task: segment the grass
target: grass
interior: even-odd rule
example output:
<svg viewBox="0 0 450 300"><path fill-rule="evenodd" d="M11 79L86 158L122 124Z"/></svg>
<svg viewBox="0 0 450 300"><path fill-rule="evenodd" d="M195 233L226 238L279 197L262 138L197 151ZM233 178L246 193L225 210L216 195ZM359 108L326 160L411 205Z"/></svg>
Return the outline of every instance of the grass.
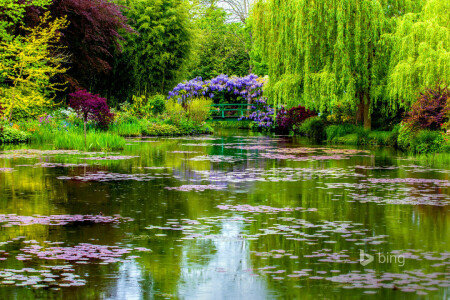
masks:
<svg viewBox="0 0 450 300"><path fill-rule="evenodd" d="M142 134L143 126L138 122L133 122L127 123L129 122L125 123L114 123L114 124L110 126L109 131L123 137L132 137L141 136Z"/></svg>
<svg viewBox="0 0 450 300"><path fill-rule="evenodd" d="M251 121L209 121L208 123L212 125L210 126L221 128L226 128L245 129L249 129Z"/></svg>
<svg viewBox="0 0 450 300"><path fill-rule="evenodd" d="M54 142L54 147L57 149L71 149L75 150L96 151L105 151L120 150L124 148L126 142L124 138L112 133L96 131L90 131L87 133L86 144L88 146L85 146L85 141L83 132L75 131L70 131L65 134L61 135L56 135Z"/></svg>
<svg viewBox="0 0 450 300"><path fill-rule="evenodd" d="M355 145L367 145L390 146L396 146L396 136L393 131L370 131L358 126L347 124L345 125L331 125L326 128L327 142L336 144Z"/></svg>

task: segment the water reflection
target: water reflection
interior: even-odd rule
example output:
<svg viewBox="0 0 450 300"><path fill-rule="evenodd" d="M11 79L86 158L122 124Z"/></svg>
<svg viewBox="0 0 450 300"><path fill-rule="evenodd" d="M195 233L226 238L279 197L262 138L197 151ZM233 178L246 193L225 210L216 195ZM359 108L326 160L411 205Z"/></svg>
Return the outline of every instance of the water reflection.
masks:
<svg viewBox="0 0 450 300"><path fill-rule="evenodd" d="M236 299L293 298L362 298L374 293L377 298L415 298L425 293L428 298L445 299L449 294L449 201L450 197L449 166L437 163L428 165L412 160L391 149L350 149L342 146L325 150L302 139L285 137L266 137L253 133L220 130L215 137L155 139L145 142L131 140L120 156L137 156L133 159L96 161L81 159L99 154L60 154L56 152L14 151L21 148L50 148L50 146L7 146L0 157L0 213L27 216L38 214L43 216L83 214L130 217L135 221L105 224L26 225L2 223L0 229L0 269L6 276L0 278L0 299L24 298L87 299L138 299L161 298L204 299L219 298ZM19 287L21 277L4 270L42 269L46 266L70 263L63 261L40 260L35 257L18 261L27 245L42 245L46 242L59 242L68 247L83 243L129 248L149 248L151 252L135 251L121 258L121 262L104 265L94 260L86 264L69 264L76 274L86 282L84 286ZM375 262L367 268L357 262L361 248L368 253L402 253L408 256L404 266ZM385 282L396 286L369 286L361 278L371 280L391 278ZM300 210L279 211L275 209L255 212L251 209L261 206L275 208L305 208ZM225 189L200 189L195 187L207 185L225 187ZM242 207L245 203L247 210L227 210L222 207ZM353 232L346 232L342 224L351 224ZM93 179L89 174L107 174ZM397 282L388 275L397 274ZM356 288L349 278L359 283ZM311 155L316 159L304 160Z"/></svg>
<svg viewBox="0 0 450 300"><path fill-rule="evenodd" d="M236 222L223 222L219 234L212 240L202 240L196 241L193 246L190 244L183 246L182 272L178 289L178 294L180 298L189 299L211 299L211 295L215 295L216 299L265 299L274 294L268 289L264 280L255 276L250 256L248 241L241 238L243 230L243 224Z"/></svg>

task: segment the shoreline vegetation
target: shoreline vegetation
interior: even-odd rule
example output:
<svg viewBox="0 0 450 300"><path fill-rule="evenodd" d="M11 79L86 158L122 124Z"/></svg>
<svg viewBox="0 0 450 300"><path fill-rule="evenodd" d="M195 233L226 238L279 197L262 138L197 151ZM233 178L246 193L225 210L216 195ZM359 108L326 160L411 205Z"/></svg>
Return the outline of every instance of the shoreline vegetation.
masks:
<svg viewBox="0 0 450 300"><path fill-rule="evenodd" d="M92 2L84 0L43 0L21 3L16 0L3 0L7 8L0 14L0 75L0 144L32 142L50 143L58 149L121 150L126 143L124 137L193 135L213 133L213 127L244 128L259 132L305 136L316 142L329 144L390 146L413 154L450 153L450 59L450 29L448 19L448 1L436 0L399 4L396 8L386 3L364 4L329 2L322 11L310 3L292 11L289 1L280 6L275 0L256 0L244 19L230 21L230 15L219 5L167 0L160 2L145 0L140 2L128 1L126 8L119 3L102 0L94 4L103 9L91 10ZM329 19L320 26L292 25L292 20L304 20L312 24L323 18L322 13ZM206 122L211 117L237 117L232 112L240 114L239 122L221 121L214 123ZM348 6L343 16L340 12L342 5ZM314 36L316 40L312 44L307 36ZM371 17L361 18L367 12ZM361 19L365 22L350 22Z"/></svg>

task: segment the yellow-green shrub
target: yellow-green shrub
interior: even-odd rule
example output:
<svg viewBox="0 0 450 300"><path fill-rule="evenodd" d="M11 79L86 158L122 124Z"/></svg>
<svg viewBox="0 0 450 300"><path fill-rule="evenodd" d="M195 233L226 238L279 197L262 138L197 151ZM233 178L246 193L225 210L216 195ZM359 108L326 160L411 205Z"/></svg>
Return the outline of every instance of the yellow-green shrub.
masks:
<svg viewBox="0 0 450 300"><path fill-rule="evenodd" d="M168 100L166 104L166 112L169 119L173 124L177 125L181 124L186 117L186 112L182 106L183 105L179 104L176 100Z"/></svg>
<svg viewBox="0 0 450 300"><path fill-rule="evenodd" d="M189 119L193 121L196 125L203 123L210 115L210 113L212 101L210 98L204 97L198 97L200 98L195 98L191 100L188 104L188 113Z"/></svg>

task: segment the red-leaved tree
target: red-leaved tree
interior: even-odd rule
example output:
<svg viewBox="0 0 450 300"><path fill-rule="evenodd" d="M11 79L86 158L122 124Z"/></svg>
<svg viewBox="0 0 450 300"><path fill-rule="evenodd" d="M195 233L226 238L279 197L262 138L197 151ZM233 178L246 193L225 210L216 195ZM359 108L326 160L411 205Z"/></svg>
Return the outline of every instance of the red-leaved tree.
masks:
<svg viewBox="0 0 450 300"><path fill-rule="evenodd" d="M317 115L314 111L309 110L302 106L296 106L298 107L293 107L288 110L284 109L284 108L280 110L277 114L277 120L278 131L283 133L287 133L292 130L294 125L298 125L308 118Z"/></svg>
<svg viewBox="0 0 450 300"><path fill-rule="evenodd" d="M441 125L447 121L448 121L448 115L450 112L450 90L446 87L437 86L433 88L427 88L424 92L420 93L418 100L413 105L405 120L408 123L416 127L423 129L435 130L440 129Z"/></svg>
<svg viewBox="0 0 450 300"><path fill-rule="evenodd" d="M114 51L121 50L119 42L123 39L120 33L130 32L134 32L132 28L127 24L127 18L121 13L121 6L110 0L52 0L52 4L48 8L52 17L57 18L66 16L69 22L69 26L62 31L61 43L71 55L70 68L65 79L70 82L73 86L80 87L88 87L97 74L107 73L111 69L110 62ZM27 12L27 22L32 24L39 19L37 16L41 11L31 7Z"/></svg>
<svg viewBox="0 0 450 300"><path fill-rule="evenodd" d="M94 121L98 126L103 128L107 128L112 121L114 116L111 112L105 98L92 94L85 90L78 90L78 91L69 95L69 106L74 109L83 121L84 125L85 145L86 143L86 125L88 121Z"/></svg>

